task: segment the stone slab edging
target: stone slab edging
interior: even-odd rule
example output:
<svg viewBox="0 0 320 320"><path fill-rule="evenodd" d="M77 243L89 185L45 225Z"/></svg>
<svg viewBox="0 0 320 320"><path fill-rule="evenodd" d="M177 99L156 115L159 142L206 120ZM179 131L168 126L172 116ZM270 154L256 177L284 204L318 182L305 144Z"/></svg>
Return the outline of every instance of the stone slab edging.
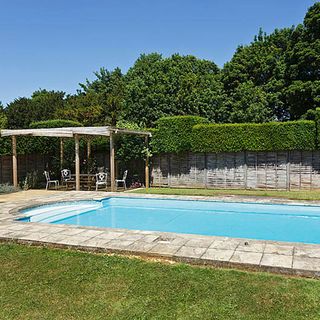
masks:
<svg viewBox="0 0 320 320"><path fill-rule="evenodd" d="M2 203L0 209L0 241L64 248L70 248L88 251L95 251L155 258L200 265L204 265L227 268L236 268L248 270L273 272L284 274L320 278L320 245L298 243L211 236L184 234L165 232L147 231L112 228L86 227L84 226L15 221L19 217L24 216L20 211L26 208L58 202L66 202L82 200L99 200L110 197L119 197L142 198L191 200L242 202L267 203L305 205L320 205L318 201L306 202L288 200L282 201L268 198L268 199L241 197L222 197L184 196L151 195L127 193L83 192L71 191L52 196L33 198L22 201Z"/></svg>

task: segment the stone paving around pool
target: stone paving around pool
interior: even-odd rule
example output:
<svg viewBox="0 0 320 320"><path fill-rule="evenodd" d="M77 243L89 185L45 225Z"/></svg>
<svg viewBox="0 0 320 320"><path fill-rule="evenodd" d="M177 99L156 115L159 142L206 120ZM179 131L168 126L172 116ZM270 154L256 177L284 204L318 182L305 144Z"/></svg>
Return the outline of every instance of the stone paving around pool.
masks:
<svg viewBox="0 0 320 320"><path fill-rule="evenodd" d="M43 191L27 191L6 195L0 195L0 241L4 241L61 247L69 247L84 250L155 257L201 265L208 265L255 270L262 270L287 274L293 274L320 278L320 245L255 240L171 233L107 228L101 228L26 222L14 221L17 217L22 216L18 211L23 208L53 202L77 200L100 199L113 196L164 198L204 200L253 201L253 198L236 196L220 197L195 197L152 195L145 195L129 193L83 192ZM310 204L311 202L284 201L277 199L254 198L255 202L267 202L303 204ZM320 204L320 202L312 202L312 204Z"/></svg>

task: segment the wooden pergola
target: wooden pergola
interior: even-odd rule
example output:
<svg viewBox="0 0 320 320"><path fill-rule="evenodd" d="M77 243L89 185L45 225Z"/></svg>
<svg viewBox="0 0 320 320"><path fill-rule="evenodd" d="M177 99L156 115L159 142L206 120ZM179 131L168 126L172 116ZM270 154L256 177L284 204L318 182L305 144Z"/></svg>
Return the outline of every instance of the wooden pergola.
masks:
<svg viewBox="0 0 320 320"><path fill-rule="evenodd" d="M54 128L32 129L8 129L0 130L0 137L12 136L12 153L13 175L13 184L16 188L18 185L17 156L17 136L51 137L56 137L61 138L60 143L60 162L63 163L63 138L73 138L75 141L75 158L76 190L80 190L80 167L79 144L80 137L101 136L109 137L110 141L110 169L111 191L115 191L115 159L114 136L116 135L125 134L136 135L145 137L145 144L148 145L148 138L151 137L151 133L146 131L131 130L106 126L101 126L97 127L74 127ZM145 185L147 189L149 186L149 160L147 155L145 166ZM90 142L88 142L87 149L88 156L90 156L91 151Z"/></svg>

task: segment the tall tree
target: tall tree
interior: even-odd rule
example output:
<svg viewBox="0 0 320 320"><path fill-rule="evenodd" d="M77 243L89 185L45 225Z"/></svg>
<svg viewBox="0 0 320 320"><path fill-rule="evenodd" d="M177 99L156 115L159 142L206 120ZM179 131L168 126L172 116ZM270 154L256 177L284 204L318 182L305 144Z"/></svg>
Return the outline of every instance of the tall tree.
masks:
<svg viewBox="0 0 320 320"><path fill-rule="evenodd" d="M320 2L316 2L308 11L305 17L303 25L299 25L296 29L294 36L295 36L295 41L287 53L286 62L287 67L286 72L286 77L287 87L284 94L286 102L289 106L292 119L297 119L309 109L314 109L320 106L320 40Z"/></svg>
<svg viewBox="0 0 320 320"><path fill-rule="evenodd" d="M271 35L267 35L260 30L259 33L251 44L247 46L240 46L237 50L230 62L226 63L222 72L222 78L225 89L229 97L236 99L233 103L237 104L241 99L239 94L242 90L237 89L244 83L250 82L250 86L255 86L260 88L255 92L260 96L261 90L265 92L266 96L266 102L267 114L271 109L272 117L281 120L289 119L288 107L284 103L282 95L282 91L285 86L285 78L284 78L286 67L285 59L287 50L290 45L294 28L289 29L275 30ZM260 97L252 96L253 100ZM243 93L247 94L246 89ZM261 117L267 120L268 118Z"/></svg>
<svg viewBox="0 0 320 320"><path fill-rule="evenodd" d="M27 98L23 97L16 99L12 102L8 104L7 108L5 110L8 120L8 124L9 128L28 128L31 122L54 119L56 110L63 108L64 102L64 97L65 93L60 91L56 91L38 90L33 93L31 98Z"/></svg>
<svg viewBox="0 0 320 320"><path fill-rule="evenodd" d="M200 115L208 118L213 121L220 122L224 121L227 116L223 103L223 89L219 76L219 68L212 62L198 59L192 56L182 56L175 54L168 58L164 58L159 54L153 53L146 55L141 55L132 68L128 72L126 76L127 84L126 107L126 117L131 121L138 123L142 126L153 126L156 120L163 116L178 115Z"/></svg>
<svg viewBox="0 0 320 320"><path fill-rule="evenodd" d="M246 81L248 82L241 83L230 95L227 100L226 104L228 105L230 112L230 116L229 121L233 123L239 123L254 122L258 123L271 121L276 119L271 109L268 105L268 94L260 87L254 85L252 81Z"/></svg>
<svg viewBox="0 0 320 320"><path fill-rule="evenodd" d="M7 118L5 114L3 105L1 101L0 102L0 129L6 128L7 126Z"/></svg>
<svg viewBox="0 0 320 320"><path fill-rule="evenodd" d="M117 121L121 118L123 112L125 97L125 87L124 76L119 68L114 69L113 71L109 71L105 68L101 68L99 72L95 72L96 79L92 81L87 80L85 84L80 84L82 89L85 94L90 94L95 95L99 105L102 109L102 114L104 122L113 125L111 126L116 126Z"/></svg>
<svg viewBox="0 0 320 320"><path fill-rule="evenodd" d="M103 109L98 100L97 94L93 93L80 93L75 95L71 95L67 97L64 108L58 109L55 113L55 118L60 119L71 120L79 122L86 126L102 125L106 123L103 114Z"/></svg>

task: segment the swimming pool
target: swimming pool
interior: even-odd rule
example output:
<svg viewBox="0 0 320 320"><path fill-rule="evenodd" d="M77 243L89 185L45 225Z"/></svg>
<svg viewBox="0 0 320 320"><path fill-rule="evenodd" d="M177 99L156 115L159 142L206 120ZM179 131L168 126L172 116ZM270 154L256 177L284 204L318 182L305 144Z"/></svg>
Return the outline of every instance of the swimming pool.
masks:
<svg viewBox="0 0 320 320"><path fill-rule="evenodd" d="M119 228L194 234L268 240L311 243L320 243L320 206L272 204L212 201L182 200L147 198L112 197L97 201L79 201L49 204L21 211L26 217L19 219L25 221L86 226Z"/></svg>

